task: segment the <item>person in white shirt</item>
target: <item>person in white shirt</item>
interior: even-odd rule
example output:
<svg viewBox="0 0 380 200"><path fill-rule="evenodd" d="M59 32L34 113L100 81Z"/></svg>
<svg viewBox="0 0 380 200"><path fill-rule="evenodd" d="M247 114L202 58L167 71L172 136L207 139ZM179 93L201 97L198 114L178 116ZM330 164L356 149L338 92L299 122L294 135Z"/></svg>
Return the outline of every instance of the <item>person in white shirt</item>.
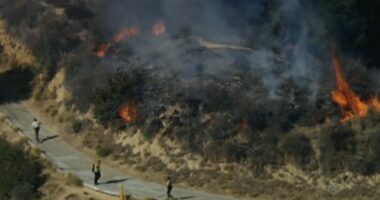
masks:
<svg viewBox="0 0 380 200"><path fill-rule="evenodd" d="M35 134L35 138L38 144L40 142L39 137L39 131L41 123L35 118L34 118L31 126L34 128Z"/></svg>

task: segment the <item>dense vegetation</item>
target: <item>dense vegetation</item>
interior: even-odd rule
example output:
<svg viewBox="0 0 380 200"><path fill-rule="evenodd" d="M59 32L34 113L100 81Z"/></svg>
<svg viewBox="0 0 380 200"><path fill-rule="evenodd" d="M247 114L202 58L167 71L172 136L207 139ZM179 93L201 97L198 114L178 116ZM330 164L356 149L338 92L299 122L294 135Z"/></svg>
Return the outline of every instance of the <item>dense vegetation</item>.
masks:
<svg viewBox="0 0 380 200"><path fill-rule="evenodd" d="M28 199L37 199L37 188L43 184L43 177L41 176L42 168L41 164L38 163L35 158L30 157L30 155L25 154L20 147L11 145L4 140L5 139L0 138L0 173L2 177L0 184L0 199L4 200L9 199L25 200Z"/></svg>
<svg viewBox="0 0 380 200"><path fill-rule="evenodd" d="M269 89L265 84L264 75L252 69L248 62L231 53L236 62L220 76L214 74L208 75L202 73L208 69L200 63L196 66L195 78L182 77L173 73L162 75L160 70L154 70L157 65L174 65L178 63L160 63L160 53L155 54L153 58L145 57L141 59L148 63L133 62L137 56L126 42L114 46L113 55L102 60L96 57L93 52L100 43L107 41L118 30L113 30L103 34L99 25L103 21L98 19L96 6L87 8L85 1L46 1L55 6L63 7L65 12L60 16L42 6L26 0L13 1L8 0L0 3L1 15L8 23L10 33L21 38L39 60L41 71L52 78L57 68L64 68L67 74L65 82L73 95L73 99L66 103L70 108L72 104L80 111L86 112L92 107L96 118L105 127L120 131L130 127L141 129L146 138L152 138L159 134L176 140L188 150L200 155L207 160L218 162L238 162L247 164L259 173L268 165L282 165L289 162L305 170L321 169L326 175L348 170L365 174L372 174L379 171L377 151L379 147L375 141L379 140L377 129L378 116L374 114L365 119L342 125L339 121L338 108L331 103L330 92L334 85L335 80L326 78L321 80L321 88L317 91L311 91L307 81L297 80L284 72L286 59L292 60L291 56L269 62L274 65L271 71L276 87ZM377 11L379 4L376 0L310 0L311 5L323 21L324 39L335 44L343 52L359 60L364 59L364 65L354 65L347 73L347 78L354 88L364 89L358 93L375 94L378 89L367 88L371 83L365 68L379 68L378 52L380 40L376 35L379 31L380 17ZM281 41L267 47L275 56L283 47L284 29L293 25L284 23L283 16L275 16L277 0L265 1L265 19L259 23L249 16L243 19L257 24L267 32L271 39ZM127 101L135 101L139 117L132 123L124 122L118 114L119 106ZM189 62L195 57L205 58L201 56L219 57L218 53L208 51L199 47L195 47L186 52ZM188 44L191 37L191 31L186 26L180 33L171 33L176 44ZM251 46L268 45L266 40L248 35L245 42ZM224 0L232 7L240 9L237 2L247 3L260 1L240 1ZM73 132L79 132L84 128L80 122L76 120ZM107 155L112 151L109 147L101 149L100 154ZM143 70L144 66L152 64L145 60L159 60ZM37 34L27 34L25 30L34 30ZM165 70L174 66L164 66ZM317 40L309 43L319 44ZM274 22L268 22L276 17Z"/></svg>
<svg viewBox="0 0 380 200"><path fill-rule="evenodd" d="M305 170L314 170L319 169L327 175L341 172L347 170L367 175L377 173L380 169L376 163L379 159L374 152L378 151L376 126L377 115L373 114L366 120L358 120L362 128L358 128L352 124L342 124L338 119L338 108L331 103L329 92L321 90L316 95L316 99L310 101L311 91L300 82L291 78L283 79L275 90L277 98L271 99L268 90L264 85L261 76L247 67L246 63L237 61L234 67L234 71L231 77L239 77L238 81L212 79L206 80L207 84L202 84L186 87L186 91L176 91L174 84L179 87L182 83L172 76L173 85L155 80L151 77L145 77L132 86L141 89L142 95L148 91L139 84L151 82L157 83L152 90L158 90L160 94L149 96L140 96L139 107L144 108L149 107L151 111L141 113L146 122L137 126L142 128L145 135L151 137L157 134L164 134L181 142L188 150L202 155L206 160L248 163L254 171L260 172L268 165L282 165L289 162ZM371 54L379 46L374 46L372 41L378 41L373 36L374 30L379 26L373 22L378 19L372 9L376 2L350 1L322 1L314 1L319 13L325 20L329 36L347 53L366 59L368 65L375 66L377 61ZM128 74L118 71L109 83L95 90L95 96L107 97L101 101L94 102L95 110L105 110L97 113L99 121L106 124L118 118L116 107L112 108L106 105L120 105L120 99L116 97L115 90L128 95L130 90L118 90L124 83L131 83L134 72ZM368 74L358 74L352 69L347 76L355 75L365 83ZM177 103L181 107L174 113L168 114L168 109ZM335 119L333 124L325 125L326 119ZM160 104L152 104L151 98L160 100ZM317 126L323 126L323 130L317 131L312 129ZM164 124L170 124L169 128L164 128ZM168 91L161 91L160 88L167 88ZM119 80L124 80L118 84L114 82ZM353 83L354 87L361 85ZM305 127L301 131L298 127ZM368 92L373 95L375 91ZM114 94L108 96L104 93ZM321 154L318 158L317 151Z"/></svg>

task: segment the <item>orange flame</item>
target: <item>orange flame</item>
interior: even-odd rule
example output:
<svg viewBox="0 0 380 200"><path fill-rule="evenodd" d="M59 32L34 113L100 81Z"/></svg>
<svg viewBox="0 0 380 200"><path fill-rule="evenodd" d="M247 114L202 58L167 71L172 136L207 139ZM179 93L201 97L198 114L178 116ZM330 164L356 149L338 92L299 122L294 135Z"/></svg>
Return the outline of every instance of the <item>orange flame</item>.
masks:
<svg viewBox="0 0 380 200"><path fill-rule="evenodd" d="M113 38L112 43L116 43L121 41L135 37L136 37L140 34L140 30L136 27L128 27L121 29Z"/></svg>
<svg viewBox="0 0 380 200"><path fill-rule="evenodd" d="M107 44L101 44L99 47L98 51L96 53L97 56L101 58L104 58L108 50L111 46L111 44L109 43L105 43Z"/></svg>
<svg viewBox="0 0 380 200"><path fill-rule="evenodd" d="M376 96L372 97L369 101L370 105L376 109L374 110L380 111L380 103L377 97L378 96Z"/></svg>
<svg viewBox="0 0 380 200"><path fill-rule="evenodd" d="M162 34L166 31L166 27L164 23L161 21L158 22L154 25L152 29L152 33L154 36L158 36Z"/></svg>
<svg viewBox="0 0 380 200"><path fill-rule="evenodd" d="M140 29L136 27L125 27L120 30L113 38L111 42L100 45L97 51L96 50L96 55L100 58L104 58L106 55L108 51L113 45L122 41L136 37L140 35ZM161 35L166 32L166 27L164 23L165 22L159 21L152 27L152 35L157 36Z"/></svg>
<svg viewBox="0 0 380 200"><path fill-rule="evenodd" d="M129 102L127 102L121 105L118 111L118 114L124 121L129 123L135 121L135 120L137 117L137 107L135 102L131 101Z"/></svg>
<svg viewBox="0 0 380 200"><path fill-rule="evenodd" d="M243 118L239 125L241 127L239 128L243 130L249 128L248 120L245 116L245 118Z"/></svg>
<svg viewBox="0 0 380 200"><path fill-rule="evenodd" d="M349 120L356 116L362 117L362 118L366 116L368 112L370 106L374 107L376 110L380 111L380 104L376 96L367 102L362 101L358 95L351 89L347 81L345 80L343 72L340 66L340 63L337 54L336 50L334 48L332 58L332 62L334 67L336 78L336 89L331 92L332 100L337 103L341 111L342 115L342 121L344 122Z"/></svg>
<svg viewBox="0 0 380 200"><path fill-rule="evenodd" d="M126 28L122 28L113 38L111 42L100 45L96 53L97 56L101 58L104 58L110 48L116 43L120 42L124 40L129 39L136 37L140 34L140 30L138 28L134 27L124 27Z"/></svg>

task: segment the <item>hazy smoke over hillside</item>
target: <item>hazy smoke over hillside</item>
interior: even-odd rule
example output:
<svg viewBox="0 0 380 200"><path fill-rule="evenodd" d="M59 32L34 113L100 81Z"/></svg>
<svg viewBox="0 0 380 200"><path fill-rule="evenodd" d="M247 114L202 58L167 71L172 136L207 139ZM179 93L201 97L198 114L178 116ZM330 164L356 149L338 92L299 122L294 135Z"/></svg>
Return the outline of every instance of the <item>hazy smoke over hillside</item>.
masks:
<svg viewBox="0 0 380 200"><path fill-rule="evenodd" d="M222 78L231 75L231 71L238 65L247 65L255 73L262 75L264 81L272 93L280 80L284 78L291 77L309 86L312 91L317 91L320 74L326 64L319 62L330 54L325 49L325 44L323 40L323 26L315 15L311 4L297 0L274 1L258 0L254 1L242 0L238 1L228 0L214 0L210 1L198 0L189 1L185 0L144 0L140 1L118 1L106 2L100 6L102 10L102 24L106 34L113 35L119 28L127 26L138 26L142 31L143 36L135 40L127 41L133 47L133 51L147 61L154 63L154 67L162 69L169 69L173 72L188 77L203 75L209 75L218 76ZM219 43L237 45L254 49L254 52L242 52L223 49L215 50L199 50L198 42L199 38L209 41ZM163 21L166 26L167 32L159 38L152 38L148 33L152 25L158 21ZM180 36L187 37L188 41L178 40Z"/></svg>

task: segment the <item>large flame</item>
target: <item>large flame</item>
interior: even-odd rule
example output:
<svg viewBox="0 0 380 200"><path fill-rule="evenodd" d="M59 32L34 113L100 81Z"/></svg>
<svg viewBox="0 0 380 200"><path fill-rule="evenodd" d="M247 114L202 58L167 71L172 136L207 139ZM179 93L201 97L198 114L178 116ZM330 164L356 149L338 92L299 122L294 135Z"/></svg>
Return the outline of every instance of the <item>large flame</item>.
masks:
<svg viewBox="0 0 380 200"><path fill-rule="evenodd" d="M154 36L158 36L162 34L166 31L166 27L164 23L161 21L160 21L155 24L154 25L152 29L152 33Z"/></svg>
<svg viewBox="0 0 380 200"><path fill-rule="evenodd" d="M334 102L338 104L342 114L342 121L344 122L349 120L356 116L362 117L362 118L366 116L368 112L370 106L371 106L380 112L380 104L376 96L372 98L367 102L362 101L358 95L351 89L347 81L345 80L343 72L340 66L340 63L337 54L336 50L334 48L332 58L332 63L334 67L336 78L336 86L335 90L330 93Z"/></svg>
<svg viewBox="0 0 380 200"><path fill-rule="evenodd" d="M130 39L136 37L140 34L140 30L136 27L124 27L126 28L122 28L113 38L111 42L100 45L96 53L97 56L101 58L104 58L106 55L109 49L115 44L124 40Z"/></svg>
<svg viewBox="0 0 380 200"><path fill-rule="evenodd" d="M129 123L135 121L137 117L137 106L135 102L133 101L129 101L121 105L118 111L118 114L124 121Z"/></svg>

